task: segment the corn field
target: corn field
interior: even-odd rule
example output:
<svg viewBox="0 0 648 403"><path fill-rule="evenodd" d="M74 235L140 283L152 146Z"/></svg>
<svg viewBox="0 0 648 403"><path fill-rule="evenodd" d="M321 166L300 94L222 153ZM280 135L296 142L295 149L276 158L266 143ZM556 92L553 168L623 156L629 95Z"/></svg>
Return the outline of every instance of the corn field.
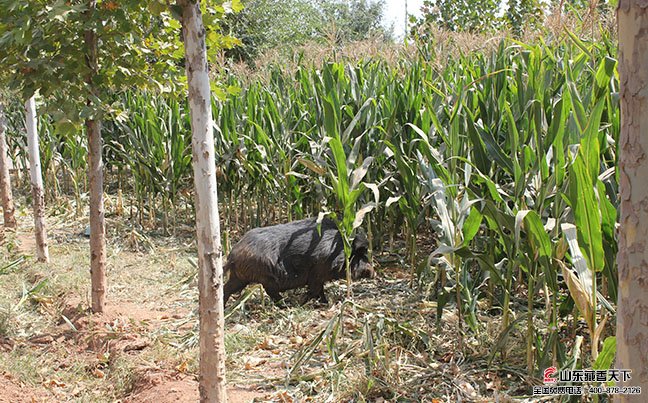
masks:
<svg viewBox="0 0 648 403"><path fill-rule="evenodd" d="M332 61L317 68L301 65L289 72L274 67L266 79L246 84L231 77L226 85L241 88L223 99L213 99L220 208L226 250L233 236L227 231L298 219L327 211L340 214L350 234L361 222L371 241L375 261L397 254L412 277L412 292L437 301L437 323L445 310L457 310L459 333L479 332L483 327L476 313L482 303L503 317L499 348L514 325L525 327L527 347L526 365L530 374L549 365L568 365L570 358L561 337L568 315L581 316L585 320L587 347L593 363L598 357L605 335L614 333L605 326L617 301L616 250L617 193L616 146L619 136L618 79L613 41L608 38L589 43L570 33L562 39L530 44L504 39L494 51L467 54L438 62L432 46L422 46L415 57L403 57L396 63L372 59L356 62ZM187 105L168 94L134 93L116 94L111 117L104 125L104 156L109 194L125 194L125 207L136 224L174 232L177 222L192 218L190 128ZM84 202L87 152L85 135L70 123L57 121L55 115L42 114L39 122L45 186L49 200L71 194L79 212ZM9 109L9 149L18 172L26 167L20 107Z"/></svg>

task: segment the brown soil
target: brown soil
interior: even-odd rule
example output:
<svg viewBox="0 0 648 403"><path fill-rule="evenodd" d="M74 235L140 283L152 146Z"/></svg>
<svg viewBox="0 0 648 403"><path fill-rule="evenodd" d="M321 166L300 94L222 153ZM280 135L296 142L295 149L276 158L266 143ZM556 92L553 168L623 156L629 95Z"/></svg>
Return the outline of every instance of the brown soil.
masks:
<svg viewBox="0 0 648 403"><path fill-rule="evenodd" d="M185 375L174 375L164 371L159 371L143 375L132 395L125 399L124 403L192 403L199 401L198 383L193 377ZM19 383L9 375L0 376L0 403L20 403L53 402L57 399L39 388L35 388ZM266 401L271 398L267 393L248 388L234 386L227 389L228 403L246 403L254 401Z"/></svg>
<svg viewBox="0 0 648 403"><path fill-rule="evenodd" d="M166 376L158 374L158 376L150 378L147 384L140 385L135 393L125 400L125 403L169 403L173 402L184 403L193 403L199 401L198 382L190 377L184 376L176 378ZM228 403L248 403L254 401L267 401L269 397L266 393L259 392L252 389L237 387L231 387L227 389L227 395Z"/></svg>
<svg viewBox="0 0 648 403"><path fill-rule="evenodd" d="M183 313L171 313L146 309L133 303L121 302L117 305L107 304L105 312L101 314L93 314L87 309L81 309L81 301L70 300L62 313L70 322L64 321L56 328L57 332L33 336L25 342L35 348L46 349L52 348L57 344L68 350L67 360L83 355L90 361L99 353L109 352L113 354L136 354L150 346L150 342L141 336L143 329L151 330L165 321L181 318ZM147 368L138 373L138 380L132 393L123 401L134 403L147 403L195 402L199 400L198 383L194 376L186 374L184 370L154 369ZM49 383L38 388L30 387L19 383L8 373L0 378L0 403L47 402L59 400L49 394L48 389L56 395L63 396L54 389L63 385ZM267 393L257 391L250 387L231 386L227 391L229 403L241 403L255 401L266 401ZM4 352L10 350L18 344L6 339L2 344ZM103 376L101 370L97 369L97 376ZM113 330L110 334L106 331L107 327Z"/></svg>
<svg viewBox="0 0 648 403"><path fill-rule="evenodd" d="M47 402L48 400L43 392L17 382L12 376L5 374L0 376L0 403L19 403Z"/></svg>
<svg viewBox="0 0 648 403"><path fill-rule="evenodd" d="M198 383L194 380L188 377L184 377L177 379L171 378L162 374L156 376L147 378L147 382L144 382L137 387L137 391L124 401L127 403L156 403L179 402L186 403L199 401L198 387Z"/></svg>
<svg viewBox="0 0 648 403"><path fill-rule="evenodd" d="M32 233L28 233L18 232L16 235L17 246L19 251L29 255L36 255L36 246L35 235Z"/></svg>

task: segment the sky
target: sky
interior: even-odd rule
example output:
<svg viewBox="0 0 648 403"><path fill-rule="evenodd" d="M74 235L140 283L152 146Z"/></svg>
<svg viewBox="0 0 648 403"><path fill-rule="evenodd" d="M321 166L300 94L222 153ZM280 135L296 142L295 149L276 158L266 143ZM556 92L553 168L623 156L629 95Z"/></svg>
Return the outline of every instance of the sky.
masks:
<svg viewBox="0 0 648 403"><path fill-rule="evenodd" d="M418 16L420 16L420 9L423 3L423 0L385 0L385 6L383 19L384 25L389 26L393 21L394 25L394 33L396 37L402 38L405 30L405 3L407 3L408 14Z"/></svg>

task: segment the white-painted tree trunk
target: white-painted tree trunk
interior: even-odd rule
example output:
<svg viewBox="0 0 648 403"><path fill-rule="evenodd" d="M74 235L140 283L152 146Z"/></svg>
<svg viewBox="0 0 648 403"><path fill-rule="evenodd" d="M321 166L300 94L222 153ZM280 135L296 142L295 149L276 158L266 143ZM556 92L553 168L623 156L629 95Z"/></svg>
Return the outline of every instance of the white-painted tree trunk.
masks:
<svg viewBox="0 0 648 403"><path fill-rule="evenodd" d="M226 402L223 291L223 276L222 253L217 197L217 192L211 99L205 38L205 29L203 25L199 1L179 0L178 5L182 6L182 26L185 49L185 58L192 132L192 149L195 192L197 241L198 245L199 277L200 354L199 377L200 402Z"/></svg>
<svg viewBox="0 0 648 403"><path fill-rule="evenodd" d="M36 250L37 260L41 262L49 262L49 257L46 230L45 219L44 193L41 168L37 124L35 101L35 97L33 95L25 104L25 112L28 152L30 164L30 171L33 206L34 223L36 242Z"/></svg>
<svg viewBox="0 0 648 403"><path fill-rule="evenodd" d="M633 0L619 0L617 13L619 46L619 64L621 120L621 129L619 143L619 161L620 225L617 261L618 265L617 350L616 369L632 369L632 380L619 386L641 387L641 395L620 394L615 396L616 402L646 402L648 392L648 243L648 214L646 207L648 200L648 188L645 181L648 176L648 162L645 157L648 150L648 9L645 1Z"/></svg>
<svg viewBox="0 0 648 403"><path fill-rule="evenodd" d="M15 211L11 187L9 169L9 160L6 139L6 119L4 113L4 105L0 104L0 198L2 202L4 221L4 226L7 228L16 228Z"/></svg>

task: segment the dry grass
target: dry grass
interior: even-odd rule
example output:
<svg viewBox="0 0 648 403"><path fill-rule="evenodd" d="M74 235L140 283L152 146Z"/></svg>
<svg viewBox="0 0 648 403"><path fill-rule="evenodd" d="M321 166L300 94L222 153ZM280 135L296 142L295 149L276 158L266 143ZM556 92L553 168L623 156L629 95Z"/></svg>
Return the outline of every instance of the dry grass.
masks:
<svg viewBox="0 0 648 403"><path fill-rule="evenodd" d="M381 60L395 66L404 58L413 58L417 52L415 46L409 46L399 43L385 42L380 36L362 41L358 41L341 45L334 42L329 43L321 42L309 42L293 49L288 53L283 50L273 49L263 54L256 59L253 68L244 62L236 62L230 63L223 60L220 65L227 65L228 72L236 77L243 83L248 84L259 81L268 82L270 67L275 67L292 74L300 67L318 67L325 63L335 61L354 63L364 60Z"/></svg>
<svg viewBox="0 0 648 403"><path fill-rule="evenodd" d="M172 289L192 267L188 253L160 242L161 253L136 251L129 247L129 239L111 238L108 245L109 304L106 315L94 316L88 312L90 298L88 241L82 234L86 224L83 220L73 220L70 216L48 217L51 261L49 265L34 262L30 233L22 231L30 227L30 218L25 214L21 214L18 234L6 233L0 253L0 262L10 262L25 256L24 261L0 277L0 339L6 347L0 357L0 372L10 374L19 382L48 391L53 401L64 398L79 401L113 401L128 395L151 368L171 369L195 359L195 351L178 351L168 343L179 336L178 321L188 313Z"/></svg>

